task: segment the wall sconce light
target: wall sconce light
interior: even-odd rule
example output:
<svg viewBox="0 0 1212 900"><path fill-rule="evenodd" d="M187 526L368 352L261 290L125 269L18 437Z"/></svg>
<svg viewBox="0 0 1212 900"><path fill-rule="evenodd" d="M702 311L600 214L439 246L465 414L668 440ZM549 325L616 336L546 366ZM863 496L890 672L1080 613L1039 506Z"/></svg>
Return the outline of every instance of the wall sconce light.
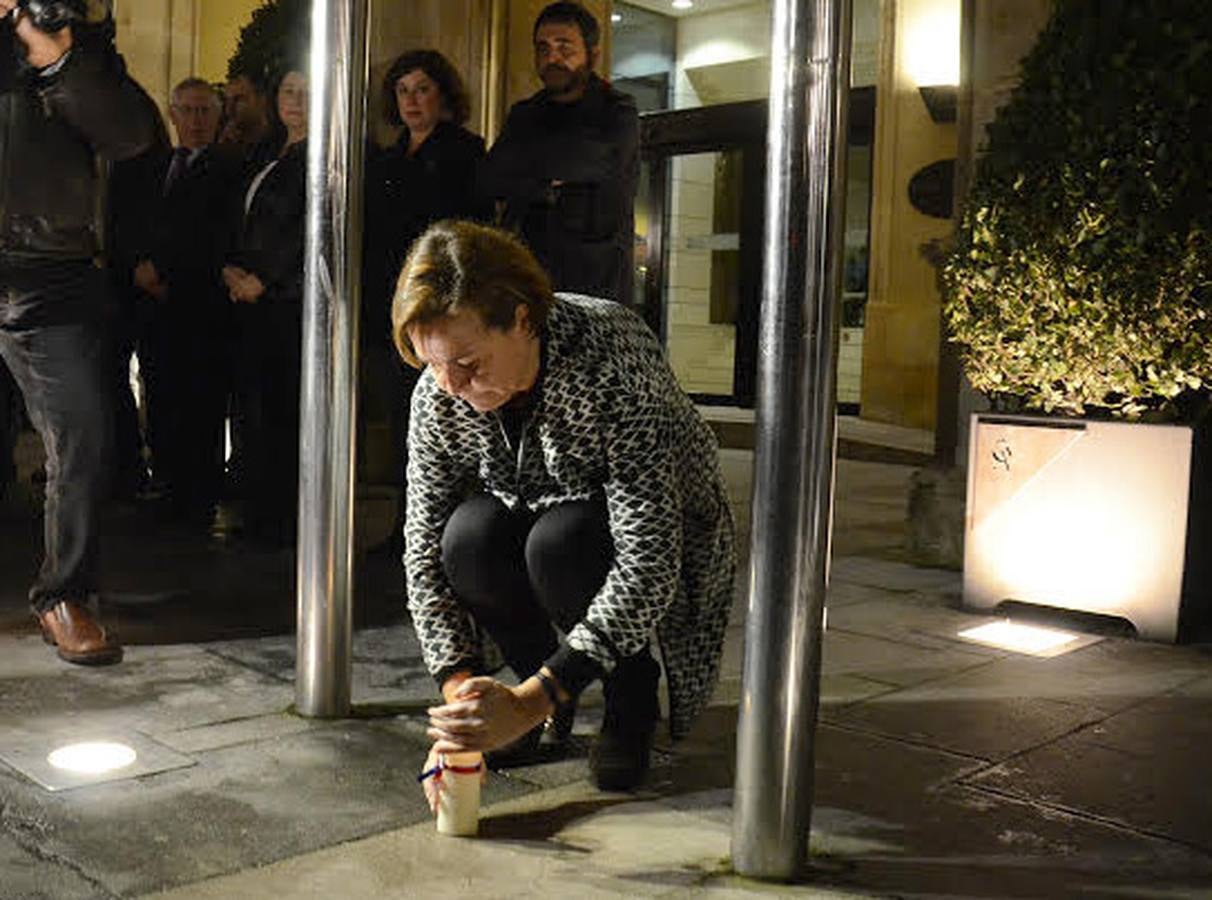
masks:
<svg viewBox="0 0 1212 900"><path fill-rule="evenodd" d="M936 123L955 123L957 116L958 85L923 85L918 88L920 94L932 120Z"/></svg>
<svg viewBox="0 0 1212 900"><path fill-rule="evenodd" d="M930 0L919 5L918 10L905 25L903 40L903 70L909 82L917 86L932 120L937 123L956 122L957 97L961 71L960 59L961 5L957 0Z"/></svg>

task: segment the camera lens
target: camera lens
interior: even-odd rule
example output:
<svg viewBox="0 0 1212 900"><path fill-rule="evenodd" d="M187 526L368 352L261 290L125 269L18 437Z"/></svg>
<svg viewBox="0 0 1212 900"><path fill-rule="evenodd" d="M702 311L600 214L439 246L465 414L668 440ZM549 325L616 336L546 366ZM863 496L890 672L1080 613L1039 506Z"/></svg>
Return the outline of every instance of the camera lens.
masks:
<svg viewBox="0 0 1212 900"><path fill-rule="evenodd" d="M27 13L35 27L44 32L56 32L61 30L82 17L85 11L85 0L20 0L19 7Z"/></svg>

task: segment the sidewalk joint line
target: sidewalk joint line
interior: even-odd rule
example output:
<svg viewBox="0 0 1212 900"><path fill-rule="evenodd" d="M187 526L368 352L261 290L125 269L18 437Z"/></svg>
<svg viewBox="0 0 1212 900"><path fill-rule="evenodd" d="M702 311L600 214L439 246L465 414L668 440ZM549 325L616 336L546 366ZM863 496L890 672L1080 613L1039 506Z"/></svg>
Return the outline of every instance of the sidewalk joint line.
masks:
<svg viewBox="0 0 1212 900"><path fill-rule="evenodd" d="M121 900L121 895L111 891L105 883L90 873L80 864L61 854L46 850L34 837L40 830L36 821L11 813L8 805L0 804L0 832L7 834L16 846L41 862L58 866L76 875L91 887L101 892L107 900Z"/></svg>
<svg viewBox="0 0 1212 900"><path fill-rule="evenodd" d="M265 676L284 684L293 684L293 678L286 678L273 671L261 666L252 664L245 660L228 654L220 650L205 647L204 652L217 658Z"/></svg>
<svg viewBox="0 0 1212 900"><path fill-rule="evenodd" d="M1136 826L1118 819L1063 804L1041 800L1001 788L964 782L954 786L978 793L982 793L1037 810L1063 814L1072 818L1085 821L1136 836L1142 837L1186 848L1212 859L1212 847L1203 846L1188 840L1163 833L1146 827Z"/></svg>
<svg viewBox="0 0 1212 900"><path fill-rule="evenodd" d="M924 741L920 741L869 728L858 727L852 724L840 723L822 718L820 724L847 733L880 739L895 744L899 744L933 751L958 760L971 762L983 765L991 763L987 758Z"/></svg>

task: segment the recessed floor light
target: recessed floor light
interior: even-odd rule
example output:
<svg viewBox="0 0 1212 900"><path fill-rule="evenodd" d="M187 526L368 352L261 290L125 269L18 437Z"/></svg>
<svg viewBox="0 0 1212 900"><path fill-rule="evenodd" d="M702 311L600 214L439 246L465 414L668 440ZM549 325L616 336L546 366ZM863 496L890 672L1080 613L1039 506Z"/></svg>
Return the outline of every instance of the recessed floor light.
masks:
<svg viewBox="0 0 1212 900"><path fill-rule="evenodd" d="M95 775L113 772L133 764L137 758L137 752L132 748L122 743L97 741L71 744L57 748L47 755L47 762L54 768L78 774Z"/></svg>
<svg viewBox="0 0 1212 900"><path fill-rule="evenodd" d="M1005 620L1001 620L966 629L957 634L961 639L1013 652L1045 657L1059 655L1101 640L1101 638L1067 631Z"/></svg>
<svg viewBox="0 0 1212 900"><path fill-rule="evenodd" d="M26 732L0 735L0 761L49 791L60 791L111 782L144 777L166 771L196 765L194 760L138 732L101 728L81 740L80 728L52 727L43 734Z"/></svg>

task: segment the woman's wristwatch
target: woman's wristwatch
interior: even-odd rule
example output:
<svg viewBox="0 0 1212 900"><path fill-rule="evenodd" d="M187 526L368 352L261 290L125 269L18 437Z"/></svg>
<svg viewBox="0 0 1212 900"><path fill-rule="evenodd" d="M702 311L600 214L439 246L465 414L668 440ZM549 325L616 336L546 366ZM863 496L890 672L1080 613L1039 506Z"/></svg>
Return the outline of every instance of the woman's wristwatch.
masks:
<svg viewBox="0 0 1212 900"><path fill-rule="evenodd" d="M544 666L535 672L535 676L539 681L552 706L552 713L547 717L547 721L550 725L553 717L563 704L560 695L560 688L554 677Z"/></svg>

